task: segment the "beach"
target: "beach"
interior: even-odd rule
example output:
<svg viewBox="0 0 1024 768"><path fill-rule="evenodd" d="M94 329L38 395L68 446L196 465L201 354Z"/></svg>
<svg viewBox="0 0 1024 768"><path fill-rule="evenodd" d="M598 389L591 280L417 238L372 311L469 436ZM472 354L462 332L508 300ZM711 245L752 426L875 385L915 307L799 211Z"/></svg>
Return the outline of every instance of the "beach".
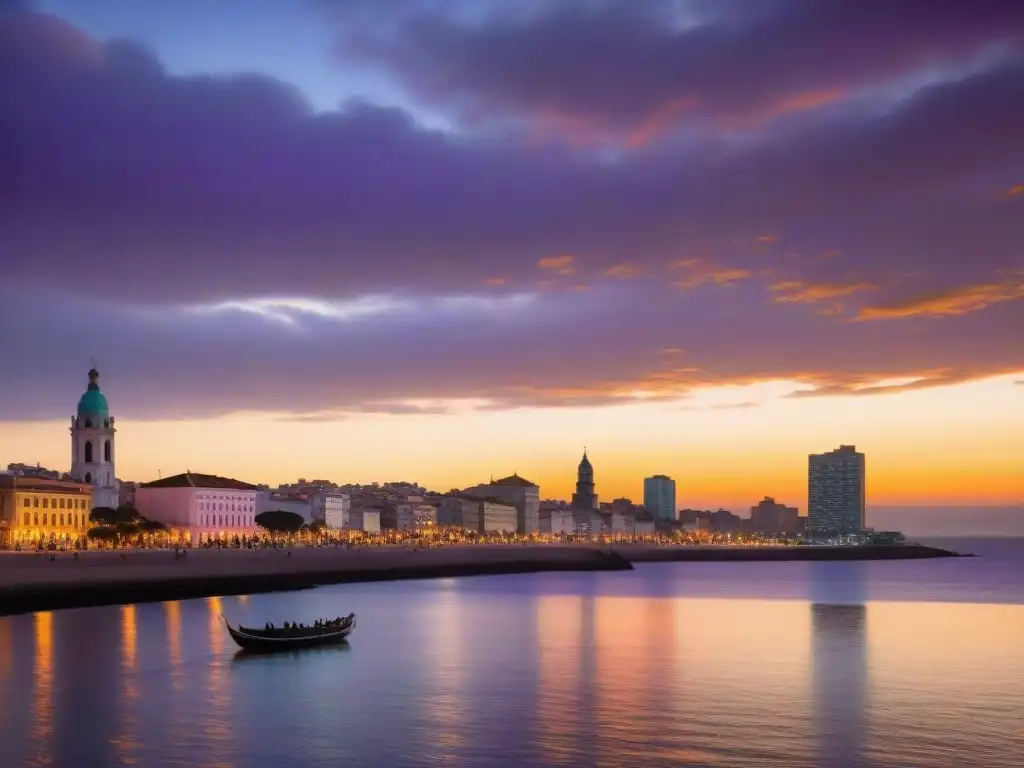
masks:
<svg viewBox="0 0 1024 768"><path fill-rule="evenodd" d="M611 546L565 545L488 545L423 548L390 547L380 548L301 547L291 549L189 550L187 556L177 557L170 550L107 550L78 553L38 553L0 553L0 615L112 604L124 604L311 588L334 583L562 571L609 571L630 569L634 562L668 562L914 559L955 555L944 550L910 545L895 547L670 547L628 544Z"/></svg>

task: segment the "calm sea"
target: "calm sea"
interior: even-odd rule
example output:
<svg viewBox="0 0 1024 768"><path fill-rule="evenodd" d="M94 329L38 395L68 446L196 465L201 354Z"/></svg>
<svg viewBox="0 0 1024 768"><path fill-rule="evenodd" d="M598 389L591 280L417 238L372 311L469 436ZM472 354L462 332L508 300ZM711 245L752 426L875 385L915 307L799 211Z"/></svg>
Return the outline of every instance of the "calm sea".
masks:
<svg viewBox="0 0 1024 768"><path fill-rule="evenodd" d="M295 766L574 766L829 766L1021 768L1024 740L1024 540L938 542L983 555L975 559L864 563L651 564L626 573L534 575L335 586L311 591L53 612L0 619L0 766L206 766L280 768ZM349 647L274 657L239 657L217 616L259 625L343 614L356 611L360 622Z"/></svg>

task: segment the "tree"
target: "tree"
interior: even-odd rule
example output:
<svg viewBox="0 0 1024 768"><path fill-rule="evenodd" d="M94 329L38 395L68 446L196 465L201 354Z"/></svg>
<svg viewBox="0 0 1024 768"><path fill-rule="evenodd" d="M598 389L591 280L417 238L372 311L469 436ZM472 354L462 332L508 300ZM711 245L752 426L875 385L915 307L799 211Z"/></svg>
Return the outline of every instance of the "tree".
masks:
<svg viewBox="0 0 1024 768"><path fill-rule="evenodd" d="M99 526L88 529L86 536L91 540L112 541L117 538L117 534L115 530L111 528Z"/></svg>
<svg viewBox="0 0 1024 768"><path fill-rule="evenodd" d="M139 530L146 533L154 533L167 532L168 528L165 524L159 521L142 518L138 524Z"/></svg>
<svg viewBox="0 0 1024 768"><path fill-rule="evenodd" d="M94 507L90 514L90 521L102 525L116 525L120 523L132 523L140 518L138 511L130 506L122 505L116 509L109 507Z"/></svg>
<svg viewBox="0 0 1024 768"><path fill-rule="evenodd" d="M116 524L115 529L117 534L124 537L130 537L138 535L140 530L139 525L133 522L120 521Z"/></svg>
<svg viewBox="0 0 1024 768"><path fill-rule="evenodd" d="M295 533L301 530L304 521L302 516L293 512L282 510L272 510L256 515L255 520L257 525L272 533Z"/></svg>

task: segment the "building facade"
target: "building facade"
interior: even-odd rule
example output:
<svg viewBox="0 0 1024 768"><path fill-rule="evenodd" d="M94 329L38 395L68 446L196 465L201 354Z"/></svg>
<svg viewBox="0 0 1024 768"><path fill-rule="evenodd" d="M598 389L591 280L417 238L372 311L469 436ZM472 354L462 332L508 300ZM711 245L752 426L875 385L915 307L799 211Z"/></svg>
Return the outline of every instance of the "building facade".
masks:
<svg viewBox="0 0 1024 768"><path fill-rule="evenodd" d="M25 548L50 545L69 546L83 538L90 527L89 516L92 507L92 485L71 481L0 474L0 546Z"/></svg>
<svg viewBox="0 0 1024 768"><path fill-rule="evenodd" d="M92 503L97 507L116 508L119 504L119 491L116 476L115 427L114 418L110 415L107 400L98 386L99 372L94 368L88 372L89 383L86 391L79 400L76 413L71 419L71 465L70 476L75 480L92 486Z"/></svg>
<svg viewBox="0 0 1024 768"><path fill-rule="evenodd" d="M644 493L643 506L658 520L674 521L676 517L676 485L673 479L665 475L655 475L644 479Z"/></svg>
<svg viewBox="0 0 1024 768"><path fill-rule="evenodd" d="M596 510L599 506L599 499L595 490L594 471L585 449L582 458L578 466L576 489L572 497L571 505L573 509L583 511Z"/></svg>
<svg viewBox="0 0 1024 768"><path fill-rule="evenodd" d="M865 528L866 477L865 468L865 455L857 451L854 445L843 445L836 449L822 454L810 454L808 464L808 514L807 527L809 532L843 534L861 533Z"/></svg>
<svg viewBox="0 0 1024 768"><path fill-rule="evenodd" d="M360 507L356 507L349 510L349 525L351 530L356 530L378 535L381 531L381 513L379 509L375 509Z"/></svg>
<svg viewBox="0 0 1024 768"><path fill-rule="evenodd" d="M795 534L800 530L798 508L777 503L774 498L766 496L761 502L751 508L751 524L754 531L772 535Z"/></svg>
<svg viewBox="0 0 1024 768"><path fill-rule="evenodd" d="M328 529L345 529L349 527L349 515L351 504L350 496L346 493L324 492L313 497L312 512L313 518L323 520Z"/></svg>
<svg viewBox="0 0 1024 768"><path fill-rule="evenodd" d="M144 517L164 523L179 540L195 545L214 540L227 540L236 536L249 536L260 532L255 522L258 487L238 480L199 473L187 472L148 483L141 483L136 490L137 509Z"/></svg>
<svg viewBox="0 0 1024 768"><path fill-rule="evenodd" d="M479 499L496 499L512 505L517 509L517 532L524 534L537 534L540 529L540 497L539 486L517 475L517 474L484 484L466 489L460 494Z"/></svg>

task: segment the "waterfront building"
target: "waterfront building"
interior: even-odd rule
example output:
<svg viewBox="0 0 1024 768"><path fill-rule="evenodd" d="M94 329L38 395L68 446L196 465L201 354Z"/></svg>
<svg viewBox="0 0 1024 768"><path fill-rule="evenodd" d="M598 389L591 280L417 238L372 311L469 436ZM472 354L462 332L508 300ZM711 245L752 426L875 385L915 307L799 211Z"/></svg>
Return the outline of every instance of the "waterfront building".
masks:
<svg viewBox="0 0 1024 768"><path fill-rule="evenodd" d="M643 505L656 519L669 521L676 520L676 485L674 480L668 476L659 474L644 479L644 496Z"/></svg>
<svg viewBox="0 0 1024 768"><path fill-rule="evenodd" d="M92 486L92 503L97 507L117 508L119 501L119 491L115 468L115 420L110 414L107 401L98 384L99 372L94 368L88 372L89 383L86 391L79 400L76 413L71 419L71 466L70 475L72 479Z"/></svg>
<svg viewBox="0 0 1024 768"><path fill-rule="evenodd" d="M89 515L92 508L92 485L72 481L38 477L26 477L5 474L0 476L0 546L9 547L17 545L32 547L42 544L69 545L84 536L89 527Z"/></svg>
<svg viewBox="0 0 1024 768"><path fill-rule="evenodd" d="M311 500L312 516L313 520L321 520L325 522L328 529L345 529L349 527L349 513L351 505L350 494L324 491L314 495Z"/></svg>
<svg viewBox="0 0 1024 768"><path fill-rule="evenodd" d="M314 509L311 500L308 496L298 494L275 492L264 489L258 489L256 493L255 502L256 515L271 511L285 511L300 515L306 525L314 520Z"/></svg>
<svg viewBox="0 0 1024 768"><path fill-rule="evenodd" d="M754 531L771 535L794 534L799 531L799 513L797 508L777 503L773 497L767 496L756 505L751 507L751 524Z"/></svg>
<svg viewBox="0 0 1024 768"><path fill-rule="evenodd" d="M476 499L466 498L455 496L448 496L441 499L438 508L438 525L461 528L465 531L478 532L480 528L480 501Z"/></svg>
<svg viewBox="0 0 1024 768"><path fill-rule="evenodd" d="M514 475L462 490L461 495L482 499L496 499L515 506L517 513L517 524L516 529L519 533L528 534L540 533L540 501L539 486L515 474Z"/></svg>
<svg viewBox="0 0 1024 768"><path fill-rule="evenodd" d="M349 512L349 529L375 534L381 533L381 511L375 508L359 507L352 507Z"/></svg>
<svg viewBox="0 0 1024 768"><path fill-rule="evenodd" d="M412 505L405 503L394 501L388 501L380 507L380 526L385 529L402 530L411 530L415 524Z"/></svg>
<svg viewBox="0 0 1024 768"><path fill-rule="evenodd" d="M181 474L138 485L136 492L137 508L144 517L164 523L180 540L189 541L194 545L211 540L226 540L235 536L250 535L259 532L255 522L258 487L235 479L187 471Z"/></svg>
<svg viewBox="0 0 1024 768"><path fill-rule="evenodd" d="M519 514L515 505L498 500L482 499L479 502L480 533L513 533L517 531Z"/></svg>
<svg viewBox="0 0 1024 768"><path fill-rule="evenodd" d="M556 536L565 535L573 535L578 532L574 512L570 509L554 509L550 511L550 530L551 534Z"/></svg>
<svg viewBox="0 0 1024 768"><path fill-rule="evenodd" d="M865 528L865 455L857 451L854 445L842 445L837 449L821 454L810 454L808 461L808 515L807 528L809 532L844 535L862 532Z"/></svg>
<svg viewBox="0 0 1024 768"><path fill-rule="evenodd" d="M572 497L571 505L574 510L584 511L595 510L599 508L598 496L595 490L594 471L585 449L582 458L578 466L576 489Z"/></svg>

